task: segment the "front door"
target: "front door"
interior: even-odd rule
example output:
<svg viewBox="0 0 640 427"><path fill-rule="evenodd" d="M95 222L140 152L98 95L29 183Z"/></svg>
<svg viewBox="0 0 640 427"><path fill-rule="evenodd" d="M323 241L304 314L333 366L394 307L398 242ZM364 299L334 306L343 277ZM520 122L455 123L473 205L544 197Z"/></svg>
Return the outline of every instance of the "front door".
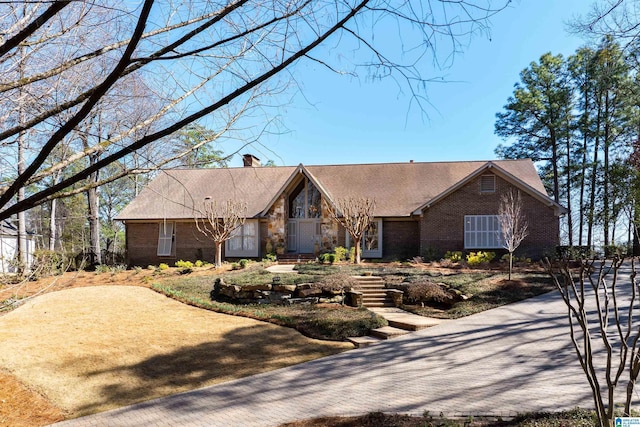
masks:
<svg viewBox="0 0 640 427"><path fill-rule="evenodd" d="M302 221L298 221L298 253L313 253L316 240L316 225L317 221L304 221L300 220Z"/></svg>

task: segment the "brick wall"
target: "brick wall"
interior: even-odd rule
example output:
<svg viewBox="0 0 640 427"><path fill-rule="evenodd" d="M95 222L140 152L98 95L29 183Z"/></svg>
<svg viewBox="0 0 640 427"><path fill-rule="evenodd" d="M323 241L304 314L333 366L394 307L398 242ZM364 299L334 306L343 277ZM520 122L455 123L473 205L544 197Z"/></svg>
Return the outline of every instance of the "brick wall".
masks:
<svg viewBox="0 0 640 427"><path fill-rule="evenodd" d="M148 223L128 222L126 226L128 265L145 267L149 265L156 265L163 263L173 266L177 260L188 260L193 261L200 260L214 262L215 252L215 245L213 241L198 231L193 222L175 222L174 237L172 244L172 256L157 256L159 227L159 223Z"/></svg>
<svg viewBox="0 0 640 427"><path fill-rule="evenodd" d="M419 225L418 221L412 220L401 220L385 219L383 222L382 232L383 236L383 258L389 260L398 260L402 261L420 255L420 240Z"/></svg>
<svg viewBox="0 0 640 427"><path fill-rule="evenodd" d="M509 191L513 186L496 175L496 191L492 193L480 193L480 178L473 180L431 207L424 210L424 215L421 220L420 239L420 249L423 254L432 251L443 253L449 250L464 251L464 215L494 215L498 214L501 195ZM520 256L525 255L536 258L553 249L559 243L559 219L554 214L554 209L545 205L527 194L521 192L524 213L529 225L528 230L529 234L515 253Z"/></svg>

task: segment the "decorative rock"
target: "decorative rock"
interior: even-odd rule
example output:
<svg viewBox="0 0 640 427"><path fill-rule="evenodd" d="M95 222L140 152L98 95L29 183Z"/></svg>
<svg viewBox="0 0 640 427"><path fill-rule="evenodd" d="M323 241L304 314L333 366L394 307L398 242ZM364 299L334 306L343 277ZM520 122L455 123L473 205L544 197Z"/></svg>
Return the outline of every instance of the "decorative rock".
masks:
<svg viewBox="0 0 640 427"><path fill-rule="evenodd" d="M318 302L318 298L312 297L310 298L293 298L286 300L285 301L289 304L315 304Z"/></svg>
<svg viewBox="0 0 640 427"><path fill-rule="evenodd" d="M363 294L362 292L354 291L349 291L347 292L346 293L347 297L346 301L348 306L357 307L361 307L363 304Z"/></svg>
<svg viewBox="0 0 640 427"><path fill-rule="evenodd" d="M222 283L221 282L219 290L220 294L227 297L232 298L236 297L239 292L241 291L241 287L236 285L229 285Z"/></svg>
<svg viewBox="0 0 640 427"><path fill-rule="evenodd" d="M385 292L392 298L394 306L395 307L401 307L403 302L403 296L404 292L400 290L394 289L389 289Z"/></svg>
<svg viewBox="0 0 640 427"><path fill-rule="evenodd" d="M268 291L272 290L272 285L270 284L249 284L251 285L246 285L242 286L242 290L245 291Z"/></svg>
<svg viewBox="0 0 640 427"><path fill-rule="evenodd" d="M295 285L284 285L280 284L278 285L274 285L272 286L272 290L277 292L288 293L293 294L296 290L297 286Z"/></svg>
<svg viewBox="0 0 640 427"><path fill-rule="evenodd" d="M297 296L301 298L303 298L322 295L322 290L317 288L299 289L298 287L297 292Z"/></svg>

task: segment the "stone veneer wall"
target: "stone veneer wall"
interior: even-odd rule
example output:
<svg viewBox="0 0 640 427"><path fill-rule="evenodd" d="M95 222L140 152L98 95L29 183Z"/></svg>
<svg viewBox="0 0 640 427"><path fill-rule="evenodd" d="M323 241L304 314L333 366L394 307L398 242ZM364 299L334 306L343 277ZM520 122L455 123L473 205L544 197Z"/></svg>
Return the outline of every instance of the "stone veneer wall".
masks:
<svg viewBox="0 0 640 427"><path fill-rule="evenodd" d="M339 229L341 228L338 223L330 216L325 202L322 198L321 205L321 251L326 252L333 251L337 246L341 246L339 239ZM342 245L344 245L343 241Z"/></svg>
<svg viewBox="0 0 640 427"><path fill-rule="evenodd" d="M285 195L281 195L276 201L269 211L267 217L267 242L269 242L271 246L271 251L269 251L269 244L266 244L265 252L270 252L275 253L278 245L283 245L286 251L287 242L286 225L286 219L287 215L286 210Z"/></svg>

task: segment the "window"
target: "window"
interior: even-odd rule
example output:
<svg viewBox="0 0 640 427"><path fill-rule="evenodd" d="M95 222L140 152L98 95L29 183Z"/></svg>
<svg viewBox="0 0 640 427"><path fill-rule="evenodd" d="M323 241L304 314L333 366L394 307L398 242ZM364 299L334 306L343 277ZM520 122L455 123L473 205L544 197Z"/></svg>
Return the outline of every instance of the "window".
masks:
<svg viewBox="0 0 640 427"><path fill-rule="evenodd" d="M159 233L157 255L160 256L172 256L172 245L174 238L174 222L164 222L159 224Z"/></svg>
<svg viewBox="0 0 640 427"><path fill-rule="evenodd" d="M289 218L302 219L316 219L321 217L321 196L319 191L308 179L304 179L296 188L289 198Z"/></svg>
<svg viewBox="0 0 640 427"><path fill-rule="evenodd" d="M368 258L382 258L382 219L374 219L364 234L360 242L361 250L361 256ZM349 248L351 245L350 236L347 231L346 244Z"/></svg>
<svg viewBox="0 0 640 427"><path fill-rule="evenodd" d="M480 192L483 193L493 193L497 190L496 189L495 175L489 174L487 175L482 175L480 178Z"/></svg>
<svg viewBox="0 0 640 427"><path fill-rule="evenodd" d="M497 215L470 215L465 217L464 234L464 245L466 249L494 249L501 248L501 236L499 218Z"/></svg>
<svg viewBox="0 0 640 427"><path fill-rule="evenodd" d="M235 257L241 256L252 257L258 257L258 220L247 220L245 224L235 230L234 231L230 239L226 241L225 254L226 256Z"/></svg>

